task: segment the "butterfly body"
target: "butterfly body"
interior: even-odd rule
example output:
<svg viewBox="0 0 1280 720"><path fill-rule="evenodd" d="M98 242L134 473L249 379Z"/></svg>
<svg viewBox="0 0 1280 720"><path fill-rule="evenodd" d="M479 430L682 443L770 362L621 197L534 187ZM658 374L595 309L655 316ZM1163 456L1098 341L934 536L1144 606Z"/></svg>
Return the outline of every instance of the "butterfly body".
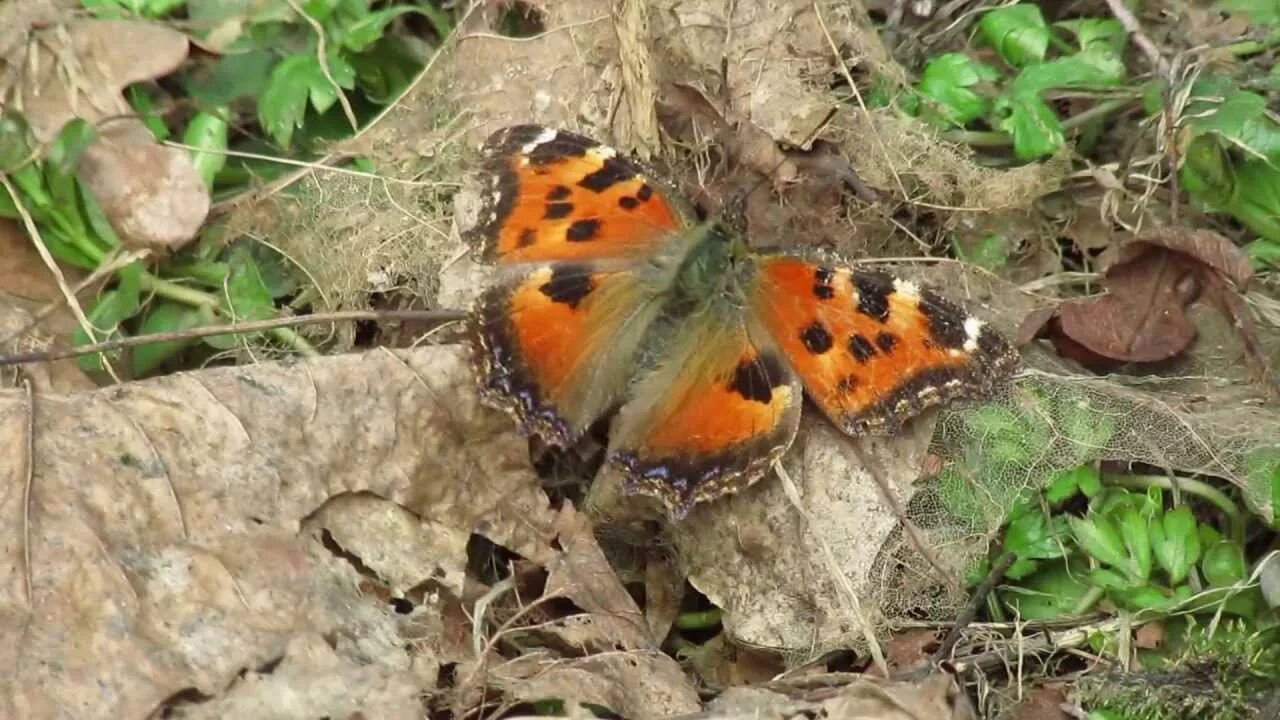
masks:
<svg viewBox="0 0 1280 720"><path fill-rule="evenodd" d="M660 498L674 515L754 483L793 442L806 393L836 427L853 436L893 432L920 411L955 398L985 394L1010 374L1018 356L995 331L933 292L883 274L820 264L796 257L752 253L738 228L718 220L696 223L677 195L636 163L585 137L536 126L517 126L497 132L484 146L490 192L479 224L467 235L500 270L496 282L476 301L468 331L482 398L509 413L523 429L562 446L572 444L597 420L616 410L608 452L609 462L624 475L628 490Z"/></svg>

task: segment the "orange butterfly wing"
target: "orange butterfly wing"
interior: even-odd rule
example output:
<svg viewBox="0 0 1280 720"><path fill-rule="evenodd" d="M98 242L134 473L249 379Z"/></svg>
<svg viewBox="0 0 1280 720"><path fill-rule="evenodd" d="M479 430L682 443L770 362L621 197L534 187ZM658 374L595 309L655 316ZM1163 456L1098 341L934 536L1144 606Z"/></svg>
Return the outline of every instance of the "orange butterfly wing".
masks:
<svg viewBox="0 0 1280 720"><path fill-rule="evenodd" d="M843 431L853 436L896 433L903 423L928 408L959 398L985 396L1011 375L1018 362L1018 355L994 329L928 289L922 289L883 273L826 267L795 258L781 256L758 259L749 303L778 344L813 401Z"/></svg>
<svg viewBox="0 0 1280 720"><path fill-rule="evenodd" d="M684 227L684 213L638 164L617 154L615 150L580 135L533 125L508 127L493 134L484 146L487 193L478 224L465 235L467 240L480 248L482 260L504 263L551 260L568 260L634 256L659 248L674 231Z"/></svg>
<svg viewBox="0 0 1280 720"><path fill-rule="evenodd" d="M622 472L628 492L650 495L662 501L677 519L684 516L696 504L735 492L755 482L792 442L798 426L803 399L800 384L763 331L749 333L740 312L708 306L701 316L680 327L661 363L636 384L630 400L622 408L613 432L609 459Z"/></svg>
<svg viewBox="0 0 1280 720"><path fill-rule="evenodd" d="M654 288L633 272L589 263L556 263L522 267L483 293L472 311L466 334L483 401L512 415L524 430L564 446L576 441L588 426L614 406L629 380L641 340L659 309Z"/></svg>

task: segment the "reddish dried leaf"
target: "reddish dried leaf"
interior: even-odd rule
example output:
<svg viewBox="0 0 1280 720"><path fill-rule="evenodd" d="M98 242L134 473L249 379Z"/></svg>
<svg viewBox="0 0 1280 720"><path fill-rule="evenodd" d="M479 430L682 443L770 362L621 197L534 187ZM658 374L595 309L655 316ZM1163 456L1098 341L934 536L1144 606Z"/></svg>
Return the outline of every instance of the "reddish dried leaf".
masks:
<svg viewBox="0 0 1280 720"><path fill-rule="evenodd" d="M1106 358L1128 362L1151 362L1165 360L1183 352L1196 336L1195 328L1184 313L1188 280L1194 281L1197 270L1193 262L1172 252L1154 249L1146 257L1114 267L1108 274L1107 285L1110 293L1094 299L1066 302L1058 309L1062 332L1090 351Z"/></svg>
<svg viewBox="0 0 1280 720"><path fill-rule="evenodd" d="M1152 251L1152 246L1180 253L1201 264L1207 269L1216 271L1242 289L1253 276L1252 267L1245 253L1228 239L1213 231L1207 230L1165 226L1146 230L1120 247L1115 265L1119 265L1138 259Z"/></svg>

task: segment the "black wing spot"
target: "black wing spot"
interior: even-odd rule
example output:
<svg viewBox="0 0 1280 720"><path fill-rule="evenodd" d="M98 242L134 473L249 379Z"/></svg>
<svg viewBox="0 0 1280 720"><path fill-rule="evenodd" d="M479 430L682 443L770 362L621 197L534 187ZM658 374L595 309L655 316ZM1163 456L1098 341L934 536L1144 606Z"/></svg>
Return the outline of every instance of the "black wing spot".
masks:
<svg viewBox="0 0 1280 720"><path fill-rule="evenodd" d="M818 298L822 300L827 300L834 297L834 289L831 285L815 284L813 288L813 294Z"/></svg>
<svg viewBox="0 0 1280 720"><path fill-rule="evenodd" d="M889 315L889 297L893 292L892 280L889 276L878 273L853 273L852 278L852 283L858 296L858 311L881 322L885 322Z"/></svg>
<svg viewBox="0 0 1280 720"><path fill-rule="evenodd" d="M888 332L882 331L877 334L875 341L876 346L883 352L887 354L891 352L898 342L898 337Z"/></svg>
<svg viewBox="0 0 1280 720"><path fill-rule="evenodd" d="M636 172L626 163L616 158L607 158L599 169L583 177L577 184L582 187L597 193L603 192L617 183L628 180L636 176Z"/></svg>
<svg viewBox="0 0 1280 720"><path fill-rule="evenodd" d="M539 291L554 302L566 304L575 309L582 300L593 291L594 285L591 275L584 267L564 264L556 266L549 281L540 286Z"/></svg>
<svg viewBox="0 0 1280 720"><path fill-rule="evenodd" d="M875 347L868 338L860 334L855 334L848 340L848 348L850 353L861 363L865 363L871 358L876 355L876 351Z"/></svg>
<svg viewBox="0 0 1280 720"><path fill-rule="evenodd" d="M822 285L829 285L834 277L834 270L830 268L821 266L815 269L815 283Z"/></svg>
<svg viewBox="0 0 1280 720"><path fill-rule="evenodd" d="M517 245L522 248L531 246L536 242L537 236L536 230L532 228L526 228L521 231L517 241Z"/></svg>
<svg viewBox="0 0 1280 720"><path fill-rule="evenodd" d="M600 220L592 218L580 220L573 222L566 231L566 239L571 242L584 242L593 239L599 230Z"/></svg>
<svg viewBox="0 0 1280 720"><path fill-rule="evenodd" d="M641 203L637 198L630 196L623 196L618 200L620 207L626 210L631 210L636 208Z"/></svg>
<svg viewBox="0 0 1280 720"><path fill-rule="evenodd" d="M547 194L546 199L549 201L558 201L566 199L572 194L572 190L566 186L562 185L555 185Z"/></svg>
<svg viewBox="0 0 1280 720"><path fill-rule="evenodd" d="M637 191L636 196L639 201L644 202L648 201L653 196L653 190L651 186L643 183Z"/></svg>
<svg viewBox="0 0 1280 720"><path fill-rule="evenodd" d="M566 202L553 202L546 205L545 210L544 219L552 220L566 217L574 211L574 204Z"/></svg>
<svg viewBox="0 0 1280 720"><path fill-rule="evenodd" d="M813 354L822 354L831 349L834 341L832 335L820 322L816 320L801 331L800 337L806 349Z"/></svg>
<svg viewBox="0 0 1280 720"><path fill-rule="evenodd" d="M758 356L743 359L736 368L728 388L747 400L767 404L772 401L772 389L785 384L784 373L776 358L771 355L756 355Z"/></svg>
<svg viewBox="0 0 1280 720"><path fill-rule="evenodd" d="M924 290L921 294L918 306L921 313L927 320L930 336L936 343L944 348L962 348L969 337L964 327L965 315L963 311L942 298L930 290Z"/></svg>

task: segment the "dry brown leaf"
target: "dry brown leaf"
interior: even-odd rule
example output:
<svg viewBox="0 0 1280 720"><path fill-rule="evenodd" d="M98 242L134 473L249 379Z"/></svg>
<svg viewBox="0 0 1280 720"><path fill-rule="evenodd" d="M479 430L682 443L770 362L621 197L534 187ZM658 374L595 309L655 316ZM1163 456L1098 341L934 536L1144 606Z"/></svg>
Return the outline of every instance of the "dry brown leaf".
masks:
<svg viewBox="0 0 1280 720"><path fill-rule="evenodd" d="M775 683L768 688L729 688L709 705L705 720L780 720L801 717L841 718L845 720L976 720L976 715L966 697L949 675L935 675L915 683L891 681L859 676L835 686L817 684L822 678L807 678L805 682L821 700L807 700L807 691Z"/></svg>
<svg viewBox="0 0 1280 720"><path fill-rule="evenodd" d="M567 617L542 627L538 632L553 634L570 647L588 651L654 649L657 643L650 635L642 613L619 579L594 537L590 520L566 503L558 518L557 546L563 550L545 563L548 574L544 596L567 598L588 614Z"/></svg>
<svg viewBox="0 0 1280 720"><path fill-rule="evenodd" d="M68 347L67 340L78 327L75 318L67 308L55 278L29 240L14 221L0 218L0 307L0 352L4 353ZM80 370L74 358L44 364L27 366L22 370L38 390L62 392L90 389L97 386ZM63 268L64 281L73 286L83 280L84 274L75 268ZM9 373L0 374L0 387L9 384ZM55 304L53 310L45 312L50 302ZM43 313L37 323L36 313Z"/></svg>
<svg viewBox="0 0 1280 720"><path fill-rule="evenodd" d="M648 555L644 570L645 603L644 612L651 637L661 641L667 637L680 612L685 593L684 577L675 563L675 559L661 549L653 549Z"/></svg>
<svg viewBox="0 0 1280 720"><path fill-rule="evenodd" d="M209 210L209 196L186 151L158 145L121 94L126 86L170 74L187 58L188 42L184 34L155 23L102 20L76 20L32 30L32 41L11 46L8 53L0 57L0 81L11 87L0 87L0 97L16 96L13 106L24 114L38 140L49 143L67 122L78 117L98 126L100 136L85 152L79 168L82 180L102 203L103 210L125 245L136 248L175 249L190 240L201 227Z"/></svg>
<svg viewBox="0 0 1280 720"><path fill-rule="evenodd" d="M510 700L528 702L553 698L569 703L590 703L608 708L624 717L640 720L665 717L701 710L701 705L696 692L678 664L667 655L654 651L625 651L603 653L573 660L555 660L532 653L495 667L488 673L489 684L502 691Z"/></svg>
<svg viewBox="0 0 1280 720"><path fill-rule="evenodd" d="M242 672L278 660L294 637L318 633L334 639L338 656L378 666L386 683L412 666L423 690L434 681L434 660L410 654L406 639L438 622L438 595L426 590L415 610L403 617L377 596L360 593L364 565L396 587L434 577L455 588L463 537L477 532L536 562L551 560L554 515L527 463L526 446L503 417L479 406L466 360L457 348L430 348L404 353L381 351L300 363L199 371L69 396L36 395L34 475L28 484L24 450L31 410L22 392L0 392L0 525L13 530L0 538L0 642L13 649L0 681L0 715L41 718L68 711L81 718L142 717L185 688L216 697ZM397 510L362 501L360 538L325 503L349 493L370 493L417 514L419 523ZM328 528L350 546L336 553L316 537L315 528Z"/></svg>
<svg viewBox="0 0 1280 720"><path fill-rule="evenodd" d="M1271 375L1265 354L1260 348L1254 324L1239 295L1253 275L1246 255L1229 240L1215 232L1176 227L1159 227L1144 232L1111 251L1104 284L1109 292L1099 297L1065 301L1055 313L1039 313L1027 317L1019 334L1024 338L1049 336L1059 353L1096 370L1106 370L1126 362L1161 362L1186 352L1198 336L1198 327L1191 314L1190 306L1202 297L1214 300L1237 332L1239 341L1264 375Z"/></svg>
<svg viewBox="0 0 1280 720"><path fill-rule="evenodd" d="M176 705L169 717L175 720L197 720L223 718L266 718L367 717L391 720L418 720L423 714L420 696L423 679L408 668L400 669L365 662L334 650L320 635L312 633L294 637L289 642L279 663L266 668L248 671L219 696L202 702Z"/></svg>
<svg viewBox="0 0 1280 720"><path fill-rule="evenodd" d="M1054 685L1046 685L1033 688L1029 693L1013 710L1013 720L1070 720L1073 716L1064 710L1063 706L1067 703L1067 699L1061 687Z"/></svg>

